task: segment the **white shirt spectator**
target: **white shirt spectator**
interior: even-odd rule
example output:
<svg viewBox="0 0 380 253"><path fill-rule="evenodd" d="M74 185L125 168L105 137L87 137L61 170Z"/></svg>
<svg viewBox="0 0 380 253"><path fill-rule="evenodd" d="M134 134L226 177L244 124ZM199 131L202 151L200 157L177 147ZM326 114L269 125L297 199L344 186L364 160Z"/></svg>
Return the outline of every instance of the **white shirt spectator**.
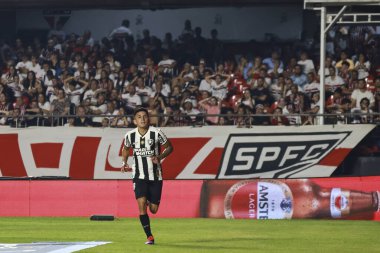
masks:
<svg viewBox="0 0 380 253"><path fill-rule="evenodd" d="M170 66L177 61L173 60L174 59L164 59L166 60L161 60L158 64L158 66Z"/></svg>
<svg viewBox="0 0 380 253"><path fill-rule="evenodd" d="M70 99L70 102L74 104L76 106L80 105L80 100L81 94L85 93L83 88L73 90L73 91L68 88L66 89L64 86L64 90L66 94Z"/></svg>
<svg viewBox="0 0 380 253"><path fill-rule="evenodd" d="M314 72L315 70L314 64L312 60L311 59L307 59L305 60L300 60L296 63L300 65L301 65L303 69L303 73L306 74L311 73L309 72Z"/></svg>
<svg viewBox="0 0 380 253"><path fill-rule="evenodd" d="M357 69L358 73L358 79L364 79L368 77L369 73L368 71L371 67L371 65L369 61L366 61L364 64L364 65L366 69L362 68L358 68L358 67L360 64L360 63L358 60L355 64L355 68Z"/></svg>
<svg viewBox="0 0 380 253"><path fill-rule="evenodd" d="M127 106L131 108L136 108L136 107L141 105L142 103L141 97L140 96L136 94L132 95L129 93L125 94L122 94L121 96L123 100L126 100Z"/></svg>
<svg viewBox="0 0 380 253"><path fill-rule="evenodd" d="M23 89L24 91L24 87L21 83L17 84L14 82L8 84L8 87L12 89L14 93L14 95L17 99L17 97L21 97L22 93Z"/></svg>
<svg viewBox="0 0 380 253"><path fill-rule="evenodd" d="M107 111L107 104L104 103L104 104L92 106L89 108L93 111L101 110L101 114L105 114ZM93 122L100 123L102 122L103 118L104 117L93 117Z"/></svg>
<svg viewBox="0 0 380 253"><path fill-rule="evenodd" d="M45 101L45 102L44 104L40 103L38 103L38 107L43 110L49 111L51 110L51 106L49 101ZM46 114L44 113L43 113L44 115Z"/></svg>
<svg viewBox="0 0 380 253"><path fill-rule="evenodd" d="M41 66L37 63L33 65L33 64L31 61L27 63L26 67L28 70L29 71L33 71L37 76L37 73L41 72Z"/></svg>
<svg viewBox="0 0 380 253"><path fill-rule="evenodd" d="M212 91L211 84L206 81L206 79L203 79L200 84L199 89L198 87L199 91L206 91L211 93Z"/></svg>
<svg viewBox="0 0 380 253"><path fill-rule="evenodd" d="M153 91L150 87L146 86L143 88L139 88L137 85L136 90L136 94L140 96L141 96L142 101L143 103L147 103L153 92Z"/></svg>
<svg viewBox="0 0 380 253"><path fill-rule="evenodd" d="M89 99L91 100L91 104L95 104L97 103L97 99L96 96L97 90L93 91L95 90L89 89L91 90L88 90L84 93L83 100Z"/></svg>
<svg viewBox="0 0 380 253"><path fill-rule="evenodd" d="M355 108L360 108L360 101L364 98L368 98L370 102L370 105L374 103L375 101L375 100L374 96L372 92L368 90L365 90L364 92L359 89L354 89L351 95L352 100L353 99L355 99L356 103Z"/></svg>
<svg viewBox="0 0 380 253"><path fill-rule="evenodd" d="M168 97L171 91L171 89L169 85L169 84L164 83L162 86L161 92L160 92L164 97ZM157 92L156 89L156 85L154 82L152 86L153 92L151 95L153 97L155 96Z"/></svg>
<svg viewBox="0 0 380 253"><path fill-rule="evenodd" d="M318 83L314 81L315 82L309 83L307 83L304 87L304 93L306 93L310 98L312 93L319 92L320 90L320 83Z"/></svg>
<svg viewBox="0 0 380 253"><path fill-rule="evenodd" d="M333 78L330 76L325 79L325 85L328 90L333 91L337 88L342 86L343 84L344 86L344 81L340 76L336 76Z"/></svg>
<svg viewBox="0 0 380 253"><path fill-rule="evenodd" d="M32 64L31 63L31 61L25 61L27 62L21 61L17 63L15 67L15 69L19 71L20 74L20 69L23 69L24 68L28 70L28 65ZM23 79L27 77L27 73L22 73L19 75L21 75Z"/></svg>
<svg viewBox="0 0 380 253"><path fill-rule="evenodd" d="M111 39L115 36L117 37L127 35L131 36L133 34L131 30L132 29L128 29L130 28L123 26L119 26L121 27L116 28L110 33L109 38Z"/></svg>
<svg viewBox="0 0 380 253"><path fill-rule="evenodd" d="M44 78L46 74L45 70L44 69L40 69L40 71L36 72L36 78L39 79L44 79ZM54 69L50 69L52 72L55 77L55 71Z"/></svg>
<svg viewBox="0 0 380 253"><path fill-rule="evenodd" d="M280 87L277 83L273 83L275 84L270 85L270 91L274 98L278 101L283 95L283 91L281 85Z"/></svg>
<svg viewBox="0 0 380 253"><path fill-rule="evenodd" d="M227 93L227 88L228 82L226 81L222 81L221 83L217 84L215 80L212 80L211 83L212 92L212 96L214 96L221 100L222 100L226 97Z"/></svg>

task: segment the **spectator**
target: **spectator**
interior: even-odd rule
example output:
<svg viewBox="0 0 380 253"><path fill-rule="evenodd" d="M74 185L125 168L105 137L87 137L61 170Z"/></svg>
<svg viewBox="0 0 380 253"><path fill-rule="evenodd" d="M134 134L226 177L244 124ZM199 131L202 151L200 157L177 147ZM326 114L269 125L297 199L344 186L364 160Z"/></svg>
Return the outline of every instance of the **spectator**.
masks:
<svg viewBox="0 0 380 253"><path fill-rule="evenodd" d="M336 72L335 63L332 58L331 56L327 55L325 58L325 77L331 76L330 75L330 68L333 67L335 71L334 73ZM320 70L319 68L318 75L319 76L320 74Z"/></svg>
<svg viewBox="0 0 380 253"><path fill-rule="evenodd" d="M129 36L133 36L133 32L132 31L129 27L130 27L130 23L128 19L124 19L121 24L122 25L118 27L112 30L112 31L108 36L108 37L110 40L115 38L124 40L125 39Z"/></svg>
<svg viewBox="0 0 380 253"><path fill-rule="evenodd" d="M122 106L117 112L117 116L109 119L111 123L111 126L114 127L121 128L125 128L130 126L130 122L126 116L126 113L124 108Z"/></svg>
<svg viewBox="0 0 380 253"><path fill-rule="evenodd" d="M301 122L301 117L298 115L296 115L295 106L294 104L290 102L290 103L288 102L286 106L283 110L283 114L286 115L287 118L289 122L289 125L301 125L302 121Z"/></svg>
<svg viewBox="0 0 380 253"><path fill-rule="evenodd" d="M53 117L54 115L54 125L64 125L65 122L66 124L66 120L65 116L69 114L70 108L70 101L66 96L65 91L61 88L58 89L58 94L57 99L51 102L51 113Z"/></svg>
<svg viewBox="0 0 380 253"><path fill-rule="evenodd" d="M163 83L164 79L163 76L159 75L156 79L152 86L153 94L152 92L151 96L155 96L158 95L166 99L168 98L171 92L171 89L168 83Z"/></svg>
<svg viewBox="0 0 380 253"><path fill-rule="evenodd" d="M27 126L26 123L25 119L21 113L21 109L17 107L16 108L15 107L11 113L9 113L9 117L7 117L7 121L6 125L8 125L11 127L17 127L15 128L25 127Z"/></svg>
<svg viewBox="0 0 380 253"><path fill-rule="evenodd" d="M300 60L296 63L301 66L302 66L302 70L305 75L309 74L310 73L315 73L315 70L313 60L309 59L307 52L302 52L300 56Z"/></svg>
<svg viewBox="0 0 380 253"><path fill-rule="evenodd" d="M43 93L38 95L38 101L37 99L39 110L39 114L43 115L40 118L40 124L44 126L48 126L51 125L51 120L50 115L51 109L51 105L49 101L46 101L46 98Z"/></svg>
<svg viewBox="0 0 380 253"><path fill-rule="evenodd" d="M145 85L144 78L140 77L138 77L136 81L136 94L140 96L141 97L141 101L143 106L147 106L148 104L149 97L151 97L154 93L151 87Z"/></svg>
<svg viewBox="0 0 380 253"><path fill-rule="evenodd" d="M345 83L343 79L340 76L336 75L336 72L334 67L330 67L329 70L330 76L328 76L325 80L325 86L327 91L333 92L336 88L341 87L343 88L343 86Z"/></svg>
<svg viewBox="0 0 380 253"><path fill-rule="evenodd" d="M69 78L64 80L64 88L63 88L66 94L69 98L71 103L75 105L75 106L79 106L80 104L80 98L81 96L87 88L89 84L89 83L79 79L79 77L70 76Z"/></svg>
<svg viewBox="0 0 380 253"><path fill-rule="evenodd" d="M112 122L112 120L113 116L118 115L119 110L115 108L117 107L116 106L112 101L108 101L107 103L106 101L107 107L107 111L106 109L105 115L110 116L109 119L110 117L110 122Z"/></svg>
<svg viewBox="0 0 380 253"><path fill-rule="evenodd" d="M107 110L107 105L105 102L105 97L103 94L99 94L97 98L97 104L90 107L89 113L93 115L105 115L105 114ZM93 126L97 127L101 127L102 125L102 121L103 117L93 117L92 122L93 120Z"/></svg>
<svg viewBox="0 0 380 253"><path fill-rule="evenodd" d="M83 37L84 42L86 47L89 47L90 49L94 46L95 42L94 38L93 38L90 30L85 30L82 37Z"/></svg>
<svg viewBox="0 0 380 253"><path fill-rule="evenodd" d="M204 110L205 114L213 115L215 116L209 116L205 119L207 124L212 125L217 125L219 121L219 115L221 111L221 100L216 97L209 97L199 101L199 106Z"/></svg>
<svg viewBox="0 0 380 253"><path fill-rule="evenodd" d="M306 118L308 119L302 124L305 125L318 125L321 120L321 116L314 116L314 115L319 113L320 111L320 96L318 92L312 94L312 101L310 110L306 111L307 113L312 114Z"/></svg>
<svg viewBox="0 0 380 253"><path fill-rule="evenodd" d="M342 64L341 68L339 69L338 74L343 80L345 85L347 86L347 83L348 85L350 78L352 69L351 71L349 68L349 63L346 61L345 60Z"/></svg>
<svg viewBox="0 0 380 253"><path fill-rule="evenodd" d="M169 53L167 52L163 52L161 61L157 65L159 69L163 74L165 76L172 77L174 74L174 69L176 66L177 62L169 57Z"/></svg>
<svg viewBox="0 0 380 253"><path fill-rule="evenodd" d="M255 100L253 97L252 99L251 90L247 88L243 90L243 96L238 100L238 104L243 104L247 107L245 108L251 112L253 112L255 107Z"/></svg>
<svg viewBox="0 0 380 253"><path fill-rule="evenodd" d="M353 116L354 118L352 122L353 123L358 124L362 123L363 124L369 123L373 123L373 118L372 114L373 112L371 108L370 110L370 100L367 98L365 97L360 100L360 107L358 108L352 108L350 112L354 114Z"/></svg>
<svg viewBox="0 0 380 253"><path fill-rule="evenodd" d="M195 108L193 108L193 104L191 100L192 99L185 99L182 105L181 112L183 119L183 123L184 121L185 125L193 125L201 123L201 119L200 114L201 114L199 110Z"/></svg>
<svg viewBox="0 0 380 253"><path fill-rule="evenodd" d="M339 124L346 124L351 123L351 120L349 115L348 115L351 111L351 100L347 98L343 98L341 101L341 102L332 113L336 114L336 121L334 121L334 123Z"/></svg>
<svg viewBox="0 0 380 253"><path fill-rule="evenodd" d="M340 60L336 63L335 67L339 70L342 66L342 63L346 61L349 65L349 70L353 70L355 65L354 66L354 62L350 59L349 60L348 55L346 51L342 51L340 54Z"/></svg>
<svg viewBox="0 0 380 253"><path fill-rule="evenodd" d="M360 79L358 82L358 88L353 91L351 96L352 102L352 108L361 108L360 104L363 98L367 98L369 102L369 107L372 108L374 107L375 99L373 93L367 90L367 85L365 80L364 79Z"/></svg>
<svg viewBox="0 0 380 253"><path fill-rule="evenodd" d="M7 119L9 115L13 108L12 104L8 101L8 99L4 93L0 93L0 125L4 125L7 123Z"/></svg>
<svg viewBox="0 0 380 253"><path fill-rule="evenodd" d="M257 104L255 107L255 114L253 118L253 125L270 125L270 119L268 115L267 117L267 111L264 106L263 104Z"/></svg>
<svg viewBox="0 0 380 253"><path fill-rule="evenodd" d="M129 93L122 94L121 97L124 102L126 105L126 110L127 114L133 114L135 108L142 105L142 101L140 96L136 94L136 89L134 85L132 84L128 86Z"/></svg>
<svg viewBox="0 0 380 253"><path fill-rule="evenodd" d="M220 41L218 37L218 33L217 29L212 29L210 32L211 37L207 42L208 46L207 48L207 52L209 52L207 58L207 62L211 64L212 66L224 59L224 54L225 54L224 50L224 46L222 41Z"/></svg>
<svg viewBox="0 0 380 253"><path fill-rule="evenodd" d="M250 127L252 124L252 120L250 116L250 114L246 108L247 107L243 104L242 104L238 106L234 119L234 126L235 124L238 128L245 127ZM228 120L228 117L227 118Z"/></svg>
<svg viewBox="0 0 380 253"><path fill-rule="evenodd" d="M97 96L100 92L104 92L103 91L102 89L99 89L98 82L98 80L94 79L93 78L90 82L90 89L89 89L84 93L83 100L90 99L91 103L91 104L95 105L97 101Z"/></svg>
<svg viewBox="0 0 380 253"><path fill-rule="evenodd" d="M307 76L302 72L302 68L301 65L297 64L294 69L293 73L290 77L295 85L296 85L303 90L305 85L307 84Z"/></svg>
<svg viewBox="0 0 380 253"><path fill-rule="evenodd" d="M358 72L358 79L364 79L368 77L369 76L369 72L371 68L371 63L368 61L363 53L360 53L358 59L355 64L355 70L359 71Z"/></svg>
<svg viewBox="0 0 380 253"><path fill-rule="evenodd" d="M201 81L198 89L200 92L205 91L212 93L211 83L211 79L210 77L212 73L211 74L211 70L207 69L204 72L204 79L202 80Z"/></svg>
<svg viewBox="0 0 380 253"><path fill-rule="evenodd" d="M73 126L87 127L91 127L92 125L92 120L88 117L86 115L86 111L84 107L80 105L76 109L76 117L75 117L73 122Z"/></svg>
<svg viewBox="0 0 380 253"><path fill-rule="evenodd" d="M13 82L7 84L9 85L7 85L12 91L12 95L15 97L20 97L24 91L24 87L20 81L20 78L17 74L14 78Z"/></svg>
<svg viewBox="0 0 380 253"><path fill-rule="evenodd" d="M31 64L27 55L25 54L24 53L21 57L21 61L20 61L16 64L15 68L20 74L22 78L22 79L26 78L28 70L28 66L32 65Z"/></svg>
<svg viewBox="0 0 380 253"><path fill-rule="evenodd" d="M307 74L307 82L305 86L304 87L304 92L309 98L313 97L311 95L316 92L319 92L320 88L320 84L317 80L314 73L312 72L311 72Z"/></svg>
<svg viewBox="0 0 380 253"><path fill-rule="evenodd" d="M41 67L38 61L38 57L36 55L32 55L31 58L31 60L29 64L26 64L27 71L33 71L35 73L40 73L41 71Z"/></svg>
<svg viewBox="0 0 380 253"><path fill-rule="evenodd" d="M266 58L263 60L263 64L266 64L269 70L272 70L274 68L276 61L280 61L279 68L285 69L284 68L283 62L280 59L280 56L278 52L277 51L273 51L271 55L271 57Z"/></svg>
<svg viewBox="0 0 380 253"><path fill-rule="evenodd" d="M268 88L266 88L264 84L265 82L264 78L261 77L257 79L257 87L251 89L251 97L255 100L255 104L269 105L272 104L273 100L273 99Z"/></svg>
<svg viewBox="0 0 380 253"><path fill-rule="evenodd" d="M215 74L217 75L213 75L206 77L205 77L207 82L211 84L210 85L212 90L212 96L214 96L221 100L222 100L226 97L227 93L227 86L230 80L230 75L223 75ZM224 80L221 78L225 78Z"/></svg>
<svg viewBox="0 0 380 253"><path fill-rule="evenodd" d="M276 107L274 110L273 115L271 121L271 125L283 125L287 126L289 125L289 121L288 120L283 114L282 108L280 107Z"/></svg>
<svg viewBox="0 0 380 253"><path fill-rule="evenodd" d="M160 114L164 112L165 112L166 108L164 100L162 96L160 96L157 94L156 96L152 97L149 98L148 113L149 111L150 119L150 124L153 126L160 126L165 123L166 118L164 118L160 117Z"/></svg>

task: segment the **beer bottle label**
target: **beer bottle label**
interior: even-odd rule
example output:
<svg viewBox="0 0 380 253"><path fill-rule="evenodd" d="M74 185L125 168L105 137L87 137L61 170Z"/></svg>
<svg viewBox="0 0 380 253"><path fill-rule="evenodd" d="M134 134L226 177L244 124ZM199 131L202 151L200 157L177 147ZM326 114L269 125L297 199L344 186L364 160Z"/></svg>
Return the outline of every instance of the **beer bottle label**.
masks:
<svg viewBox="0 0 380 253"><path fill-rule="evenodd" d="M291 219L293 212L293 199L292 192L286 184L279 181L268 179L270 180L247 180L241 181L233 185L227 192L224 202L224 213L226 218L239 218L262 219Z"/></svg>
<svg viewBox="0 0 380 253"><path fill-rule="evenodd" d="M334 218L340 218L345 215L348 215L350 210L349 207L350 207L349 200L349 195L350 195L349 191L342 190L341 188L332 188L330 198L330 207L331 217Z"/></svg>

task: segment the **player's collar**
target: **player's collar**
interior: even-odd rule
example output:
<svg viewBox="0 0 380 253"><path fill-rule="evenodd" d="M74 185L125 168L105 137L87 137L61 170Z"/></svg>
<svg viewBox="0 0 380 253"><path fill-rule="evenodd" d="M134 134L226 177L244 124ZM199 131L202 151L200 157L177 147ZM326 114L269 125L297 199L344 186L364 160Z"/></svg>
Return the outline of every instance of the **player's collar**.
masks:
<svg viewBox="0 0 380 253"><path fill-rule="evenodd" d="M143 134L140 133L139 128L137 128L137 131L136 131L140 137L144 137L149 130L149 125L145 133Z"/></svg>

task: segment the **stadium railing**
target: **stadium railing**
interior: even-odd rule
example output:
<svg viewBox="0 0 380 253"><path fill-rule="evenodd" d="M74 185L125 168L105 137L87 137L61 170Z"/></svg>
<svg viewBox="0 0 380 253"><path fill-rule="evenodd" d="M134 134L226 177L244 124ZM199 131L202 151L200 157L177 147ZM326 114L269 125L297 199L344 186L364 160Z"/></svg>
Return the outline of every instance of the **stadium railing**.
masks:
<svg viewBox="0 0 380 253"><path fill-rule="evenodd" d="M159 127L170 126L195 126L199 127L209 125L206 119L209 117L223 117L229 121L227 124L210 124L213 125L235 125L238 127L245 127L249 128L258 125L269 125L274 126L270 123L272 118L277 116L270 114L206 114L202 113L198 114L188 114L180 113L175 115L171 114L164 114L152 115L151 118L158 118L157 123L152 125ZM289 125L297 126L306 125L318 125L320 117L324 117L324 125L355 124L380 124L380 113L363 113L356 112L352 113L333 114L331 113L318 114L302 113L286 114L278 115L289 119L296 118L296 120ZM28 115L20 116L14 119L14 124L10 127L22 128L32 126L63 126L67 124L68 119L77 118L77 115L54 115L48 116L40 114ZM86 115L86 117L91 118L97 117L100 118L109 118L107 127L111 127L111 119L119 117L121 115ZM270 124L261 124L256 122L255 119L262 118L267 117ZM132 122L133 115L126 114L125 117L129 118L129 121ZM170 124L162 124L169 116ZM243 123L238 124L237 118L243 119Z"/></svg>

